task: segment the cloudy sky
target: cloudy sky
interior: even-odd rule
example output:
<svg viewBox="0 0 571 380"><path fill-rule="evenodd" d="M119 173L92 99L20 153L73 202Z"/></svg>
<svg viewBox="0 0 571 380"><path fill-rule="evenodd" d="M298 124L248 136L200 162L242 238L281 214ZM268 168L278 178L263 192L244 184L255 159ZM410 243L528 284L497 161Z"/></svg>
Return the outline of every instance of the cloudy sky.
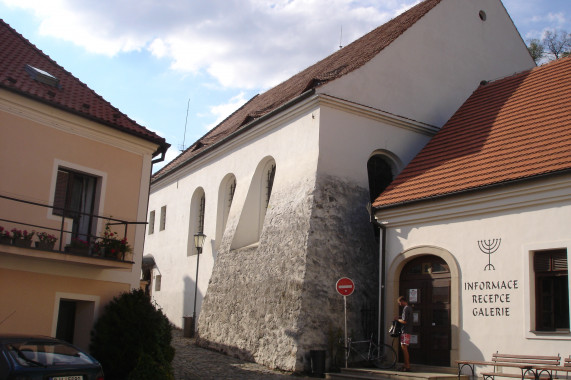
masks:
<svg viewBox="0 0 571 380"><path fill-rule="evenodd" d="M187 147L251 97L275 85L347 44L419 2L415 0L108 0L0 0L0 17L61 65L133 119L162 136L172 145L167 160L174 158L183 144ZM502 0L523 39L540 38L545 29L571 30L571 0Z"/></svg>

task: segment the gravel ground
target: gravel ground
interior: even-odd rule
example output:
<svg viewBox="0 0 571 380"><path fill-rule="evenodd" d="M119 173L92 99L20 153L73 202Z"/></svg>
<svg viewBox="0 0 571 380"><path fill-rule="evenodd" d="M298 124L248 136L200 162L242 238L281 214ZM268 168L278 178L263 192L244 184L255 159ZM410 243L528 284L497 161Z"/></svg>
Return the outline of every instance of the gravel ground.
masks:
<svg viewBox="0 0 571 380"><path fill-rule="evenodd" d="M310 379L310 377L306 377L286 372L271 370L261 365L244 361L216 352L198 347L195 344L194 339L184 338L181 330L173 330L173 347L177 350L172 364L174 369L175 379L180 380L192 380L199 379L203 380L214 379L219 380L223 379L234 380L285 380Z"/></svg>

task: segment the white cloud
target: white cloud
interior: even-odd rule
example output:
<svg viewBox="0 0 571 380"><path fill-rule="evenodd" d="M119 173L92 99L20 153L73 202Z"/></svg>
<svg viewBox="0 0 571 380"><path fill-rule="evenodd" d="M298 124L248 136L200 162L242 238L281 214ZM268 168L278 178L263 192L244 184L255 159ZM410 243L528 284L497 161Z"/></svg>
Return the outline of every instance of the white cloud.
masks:
<svg viewBox="0 0 571 380"><path fill-rule="evenodd" d="M225 103L210 107L210 116L215 116L216 120L210 124L205 126L205 130L209 130L213 128L221 122L233 112L235 111L249 100L245 98L245 92L241 92L233 97L226 103Z"/></svg>
<svg viewBox="0 0 571 380"><path fill-rule="evenodd" d="M170 0L166 2L158 0L135 1L131 0L1 0L7 5L29 10L40 20L39 33L72 42L90 52L112 56L125 52L146 50L158 58L171 60L171 69L191 73L208 73L223 86L237 88L268 88L333 52L339 45L341 26L344 46L395 15L418 0L388 0L379 5L376 1L358 0L276 0L271 3L265 0L212 0L206 1Z"/></svg>
<svg viewBox="0 0 571 380"><path fill-rule="evenodd" d="M560 26L564 26L566 22L566 18L564 13L562 12L552 13L554 12L549 12L549 13L542 15L536 15L531 18L532 22L539 23L548 23L552 25Z"/></svg>

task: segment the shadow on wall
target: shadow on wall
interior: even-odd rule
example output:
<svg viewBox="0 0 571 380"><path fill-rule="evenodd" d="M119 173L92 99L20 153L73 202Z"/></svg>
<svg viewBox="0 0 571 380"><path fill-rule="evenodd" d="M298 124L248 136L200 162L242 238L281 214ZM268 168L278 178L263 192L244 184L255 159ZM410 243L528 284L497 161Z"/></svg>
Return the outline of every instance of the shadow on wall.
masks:
<svg viewBox="0 0 571 380"><path fill-rule="evenodd" d="M460 330L460 341L459 343L461 348L458 360L464 360L483 361L491 359L489 358L485 358L483 354L480 350L470 339L470 335L464 330ZM468 374L469 368L462 370L463 374ZM460 328L457 326L453 325L452 330Z"/></svg>
<svg viewBox="0 0 571 380"><path fill-rule="evenodd" d="M199 311L201 310L203 296L199 289L196 289L195 285L196 285L195 281L189 277L185 275L184 280L183 299L183 327L187 317L192 317L193 315L195 303L195 290L196 292L196 320L198 320ZM194 326L196 326L196 321L194 321ZM193 268L196 270L196 267Z"/></svg>

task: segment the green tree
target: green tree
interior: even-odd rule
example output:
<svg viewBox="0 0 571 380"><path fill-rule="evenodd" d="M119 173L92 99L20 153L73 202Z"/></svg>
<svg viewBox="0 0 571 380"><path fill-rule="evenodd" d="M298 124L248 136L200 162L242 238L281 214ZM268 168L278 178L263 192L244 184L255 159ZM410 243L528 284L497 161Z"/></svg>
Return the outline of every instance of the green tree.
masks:
<svg viewBox="0 0 571 380"><path fill-rule="evenodd" d="M542 58L543 58L544 54L544 46L542 42L538 39L532 39L528 41L528 51L535 62L537 65Z"/></svg>
<svg viewBox="0 0 571 380"><path fill-rule="evenodd" d="M93 356L99 360L102 364L106 380L121 380L137 378L141 379L141 373L146 372L148 368L152 368L161 373L160 379L173 379L171 363L175 352L171 345L172 337L172 327L166 316L152 304L149 297L141 290L134 290L114 298L105 308L103 313L92 330L90 350Z"/></svg>

